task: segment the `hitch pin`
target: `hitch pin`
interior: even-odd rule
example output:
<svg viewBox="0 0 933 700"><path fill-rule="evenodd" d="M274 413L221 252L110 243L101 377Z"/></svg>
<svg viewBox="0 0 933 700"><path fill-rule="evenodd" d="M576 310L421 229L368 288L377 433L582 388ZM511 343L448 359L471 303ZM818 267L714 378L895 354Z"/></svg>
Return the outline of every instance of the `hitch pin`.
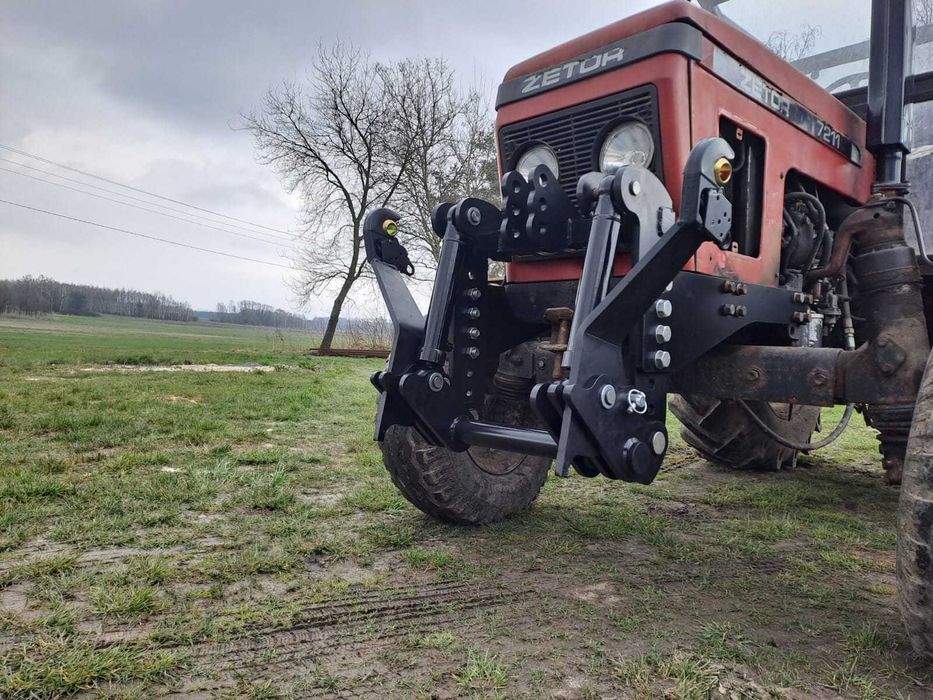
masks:
<svg viewBox="0 0 933 700"><path fill-rule="evenodd" d="M627 396L628 404L628 412L641 415L646 413L648 408L646 395L641 390L635 389L630 389Z"/></svg>

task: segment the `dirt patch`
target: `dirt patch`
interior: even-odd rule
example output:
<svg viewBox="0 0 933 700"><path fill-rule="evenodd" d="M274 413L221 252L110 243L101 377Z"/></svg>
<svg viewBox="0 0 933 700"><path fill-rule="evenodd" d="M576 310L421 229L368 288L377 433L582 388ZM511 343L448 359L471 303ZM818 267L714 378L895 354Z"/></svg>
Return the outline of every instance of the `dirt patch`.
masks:
<svg viewBox="0 0 933 700"><path fill-rule="evenodd" d="M165 398L170 401L174 403L180 402L195 405L199 405L203 402L200 398L196 398L173 395L169 395Z"/></svg>
<svg viewBox="0 0 933 700"><path fill-rule="evenodd" d="M133 372L218 372L237 373L260 372L275 372L275 367L260 365L229 365L207 364L173 365L126 365L116 364L114 365L83 367L79 370L83 372L108 372L112 371Z"/></svg>

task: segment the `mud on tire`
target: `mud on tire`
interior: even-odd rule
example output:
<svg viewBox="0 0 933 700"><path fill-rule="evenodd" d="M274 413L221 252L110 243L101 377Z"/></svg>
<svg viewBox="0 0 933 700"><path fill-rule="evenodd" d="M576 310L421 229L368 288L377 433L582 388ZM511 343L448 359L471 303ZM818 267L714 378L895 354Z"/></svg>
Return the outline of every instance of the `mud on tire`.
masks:
<svg viewBox="0 0 933 700"><path fill-rule="evenodd" d="M392 426L381 444L384 462L393 482L407 500L424 512L440 520L457 524L478 525L499 521L529 506L537 496L546 478L550 459L475 447L459 453L431 445L412 427ZM498 422L527 426L533 425L530 409L505 400L489 397L483 417Z"/></svg>
<svg viewBox="0 0 933 700"><path fill-rule="evenodd" d="M682 424L681 433L684 440L707 460L738 469L762 469L773 470L796 463L798 451L779 443L758 427L738 403L699 396L671 396L668 406ZM749 402L749 405L768 426L783 438L796 443L807 443L819 423L820 411L818 407Z"/></svg>
<svg viewBox="0 0 933 700"><path fill-rule="evenodd" d="M904 464L899 500L897 554L897 569L898 597L902 618L913 647L918 654L933 659L933 369L933 354L927 363L916 406Z"/></svg>

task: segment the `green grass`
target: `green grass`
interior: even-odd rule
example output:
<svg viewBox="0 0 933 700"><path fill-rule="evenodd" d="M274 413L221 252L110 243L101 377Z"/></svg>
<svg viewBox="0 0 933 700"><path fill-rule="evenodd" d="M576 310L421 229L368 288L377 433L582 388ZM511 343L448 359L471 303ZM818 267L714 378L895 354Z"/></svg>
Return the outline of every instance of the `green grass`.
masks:
<svg viewBox="0 0 933 700"><path fill-rule="evenodd" d="M258 329L106 318L0 318L0 698L62 697L86 691L120 698L205 691L227 697L295 697L359 689L374 696L546 697L550 695L704 698L720 684L738 697L755 697L749 685L780 698L783 687L804 696L828 687L845 697L907 697L932 680L911 656L895 610L893 560L897 492L882 481L874 435L858 418L837 446L800 460L799 469L775 474L736 474L701 463L679 438L671 418L672 450L657 483L644 487L597 479L548 479L534 507L507 522L481 528L451 528L423 516L393 488L372 438L374 393L367 377L381 361L312 357L306 351L316 339ZM207 364L267 365L275 371L226 373L135 371L122 366ZM824 410L825 434L842 413Z"/></svg>

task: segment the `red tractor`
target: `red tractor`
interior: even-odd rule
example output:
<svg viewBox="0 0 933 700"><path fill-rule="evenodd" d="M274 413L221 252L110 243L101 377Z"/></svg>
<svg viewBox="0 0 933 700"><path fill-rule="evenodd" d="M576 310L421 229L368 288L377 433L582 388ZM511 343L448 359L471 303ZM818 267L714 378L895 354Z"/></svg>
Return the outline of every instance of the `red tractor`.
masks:
<svg viewBox="0 0 933 700"><path fill-rule="evenodd" d="M396 235L398 215L388 208L369 212L365 227L366 248L394 324L395 340L386 368L371 379L380 393L376 430L391 477L406 498L433 517L454 523L483 524L504 518L534 501L552 461L561 477L571 472L649 484L656 476L667 452L666 409L680 419L685 440L711 461L743 468L779 468L836 437L856 407L877 431L888 479L901 485L898 558L899 599L910 636L919 652L933 656L933 371L923 375L930 354L928 260L906 180L905 104L931 99L928 75L908 76L912 34L909 0L873 0L868 87L838 99L736 27L688 2L672 1L554 48L511 68L499 88L497 130L503 201L468 198L436 208L432 225L443 243L428 314L421 314L403 280L413 269ZM843 424L823 441L811 442L821 406L847 405ZM489 280L489 261L505 263L505 280ZM918 245L915 250L904 238L910 217Z"/></svg>

